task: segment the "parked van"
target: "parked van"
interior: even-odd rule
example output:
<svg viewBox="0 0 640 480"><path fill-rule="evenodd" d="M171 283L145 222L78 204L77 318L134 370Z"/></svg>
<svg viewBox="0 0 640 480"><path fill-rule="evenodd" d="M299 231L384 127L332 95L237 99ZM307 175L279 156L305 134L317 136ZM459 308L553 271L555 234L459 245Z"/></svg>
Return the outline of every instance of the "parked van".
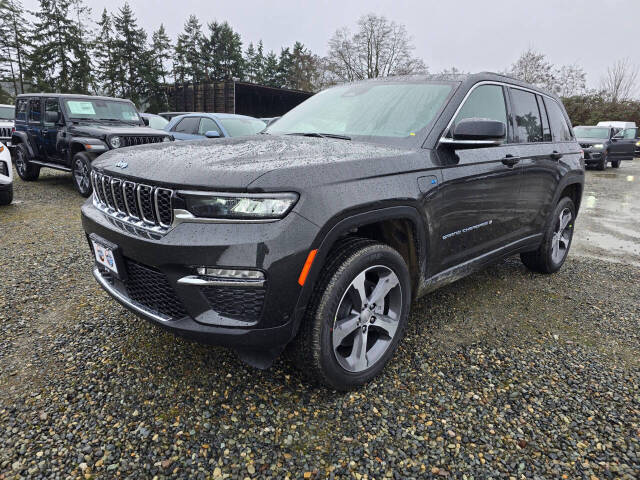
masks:
<svg viewBox="0 0 640 480"><path fill-rule="evenodd" d="M600 121L602 122L598 122L597 126L606 126L618 128L625 130L623 129L637 128L635 122L613 121Z"/></svg>

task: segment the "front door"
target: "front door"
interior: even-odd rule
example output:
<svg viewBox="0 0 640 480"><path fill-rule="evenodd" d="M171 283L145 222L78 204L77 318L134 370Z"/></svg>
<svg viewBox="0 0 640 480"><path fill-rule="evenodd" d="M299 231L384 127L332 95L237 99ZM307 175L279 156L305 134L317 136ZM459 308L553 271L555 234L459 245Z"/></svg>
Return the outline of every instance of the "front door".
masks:
<svg viewBox="0 0 640 480"><path fill-rule="evenodd" d="M438 148L438 155L441 160L443 181L441 187L443 202L437 213L439 240L437 259L438 266L437 270L442 271L488 253L518 238L519 218L519 192L522 172L516 147L511 141L512 136L504 88L500 85L489 84L476 87L467 98L455 118L452 127L459 121L466 118L482 118L500 121L506 123L508 134L507 140L503 145L477 148L459 148L442 143Z"/></svg>
<svg viewBox="0 0 640 480"><path fill-rule="evenodd" d="M626 160L633 160L634 154L636 144L637 128L626 128L617 135L623 138L618 139L618 144L620 145L621 155L621 159Z"/></svg>
<svg viewBox="0 0 640 480"><path fill-rule="evenodd" d="M53 118L60 116L60 108L58 99L54 98L49 98L45 100L44 109L44 127L41 132L43 148L48 160L58 162L61 160L60 150L58 146L59 125L57 120L53 121Z"/></svg>

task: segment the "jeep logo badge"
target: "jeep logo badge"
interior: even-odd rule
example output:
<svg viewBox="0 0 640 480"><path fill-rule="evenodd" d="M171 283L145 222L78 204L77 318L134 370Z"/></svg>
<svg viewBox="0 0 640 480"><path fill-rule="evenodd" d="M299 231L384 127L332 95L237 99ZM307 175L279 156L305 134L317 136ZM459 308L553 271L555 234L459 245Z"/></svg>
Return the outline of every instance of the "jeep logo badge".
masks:
<svg viewBox="0 0 640 480"><path fill-rule="evenodd" d="M128 163L121 161L120 161L116 163L115 166L122 169L126 169L128 167Z"/></svg>

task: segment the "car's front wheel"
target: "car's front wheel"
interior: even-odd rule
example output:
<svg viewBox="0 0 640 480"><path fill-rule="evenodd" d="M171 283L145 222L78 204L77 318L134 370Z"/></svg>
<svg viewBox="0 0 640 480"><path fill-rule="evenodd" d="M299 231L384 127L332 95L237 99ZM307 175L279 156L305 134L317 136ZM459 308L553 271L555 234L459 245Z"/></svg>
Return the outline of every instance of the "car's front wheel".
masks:
<svg viewBox="0 0 640 480"><path fill-rule="evenodd" d="M604 152L602 155L600 162L597 167L599 168L597 169L603 171L606 169L608 160L608 156L607 152Z"/></svg>
<svg viewBox="0 0 640 480"><path fill-rule="evenodd" d="M614 160L616 161L612 161L611 164L613 168L619 168L621 164L621 160Z"/></svg>
<svg viewBox="0 0 640 480"><path fill-rule="evenodd" d="M556 206L543 237L542 243L536 251L521 253L521 259L525 266L534 271L542 273L554 273L560 269L567 257L572 241L574 223L576 216L575 206L572 200L567 197L563 197Z"/></svg>
<svg viewBox="0 0 640 480"><path fill-rule="evenodd" d="M330 255L316 287L316 291L293 347L293 352L298 366L312 379L339 390L346 390L363 384L378 375L391 358L404 334L411 300L411 288L409 272L403 257L391 247L367 239L350 239L341 243Z"/></svg>
<svg viewBox="0 0 640 480"><path fill-rule="evenodd" d="M88 197L92 192L92 187L90 173L91 175L91 158L86 152L80 152L73 156L72 169L73 180L76 190L84 197Z"/></svg>
<svg viewBox="0 0 640 480"><path fill-rule="evenodd" d="M28 150L24 144L17 144L15 151L15 164L16 170L20 178L25 181L33 181L38 179L40 172L40 167L30 163Z"/></svg>

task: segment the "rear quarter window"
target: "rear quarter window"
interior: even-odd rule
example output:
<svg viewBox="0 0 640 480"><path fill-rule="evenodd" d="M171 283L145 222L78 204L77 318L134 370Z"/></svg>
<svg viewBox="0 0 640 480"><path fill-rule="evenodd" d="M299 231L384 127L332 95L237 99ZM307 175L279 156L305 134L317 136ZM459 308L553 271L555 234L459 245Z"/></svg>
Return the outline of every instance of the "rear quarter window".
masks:
<svg viewBox="0 0 640 480"><path fill-rule="evenodd" d="M569 141L573 140L573 135L561 107L556 101L549 98L544 98L544 102L547 108L552 133L554 141Z"/></svg>
<svg viewBox="0 0 640 480"><path fill-rule="evenodd" d="M521 90L516 88L510 88L511 93L512 103L516 126L516 138L519 143L531 143L543 141L543 127L540 112L536 98L536 95L528 91Z"/></svg>

